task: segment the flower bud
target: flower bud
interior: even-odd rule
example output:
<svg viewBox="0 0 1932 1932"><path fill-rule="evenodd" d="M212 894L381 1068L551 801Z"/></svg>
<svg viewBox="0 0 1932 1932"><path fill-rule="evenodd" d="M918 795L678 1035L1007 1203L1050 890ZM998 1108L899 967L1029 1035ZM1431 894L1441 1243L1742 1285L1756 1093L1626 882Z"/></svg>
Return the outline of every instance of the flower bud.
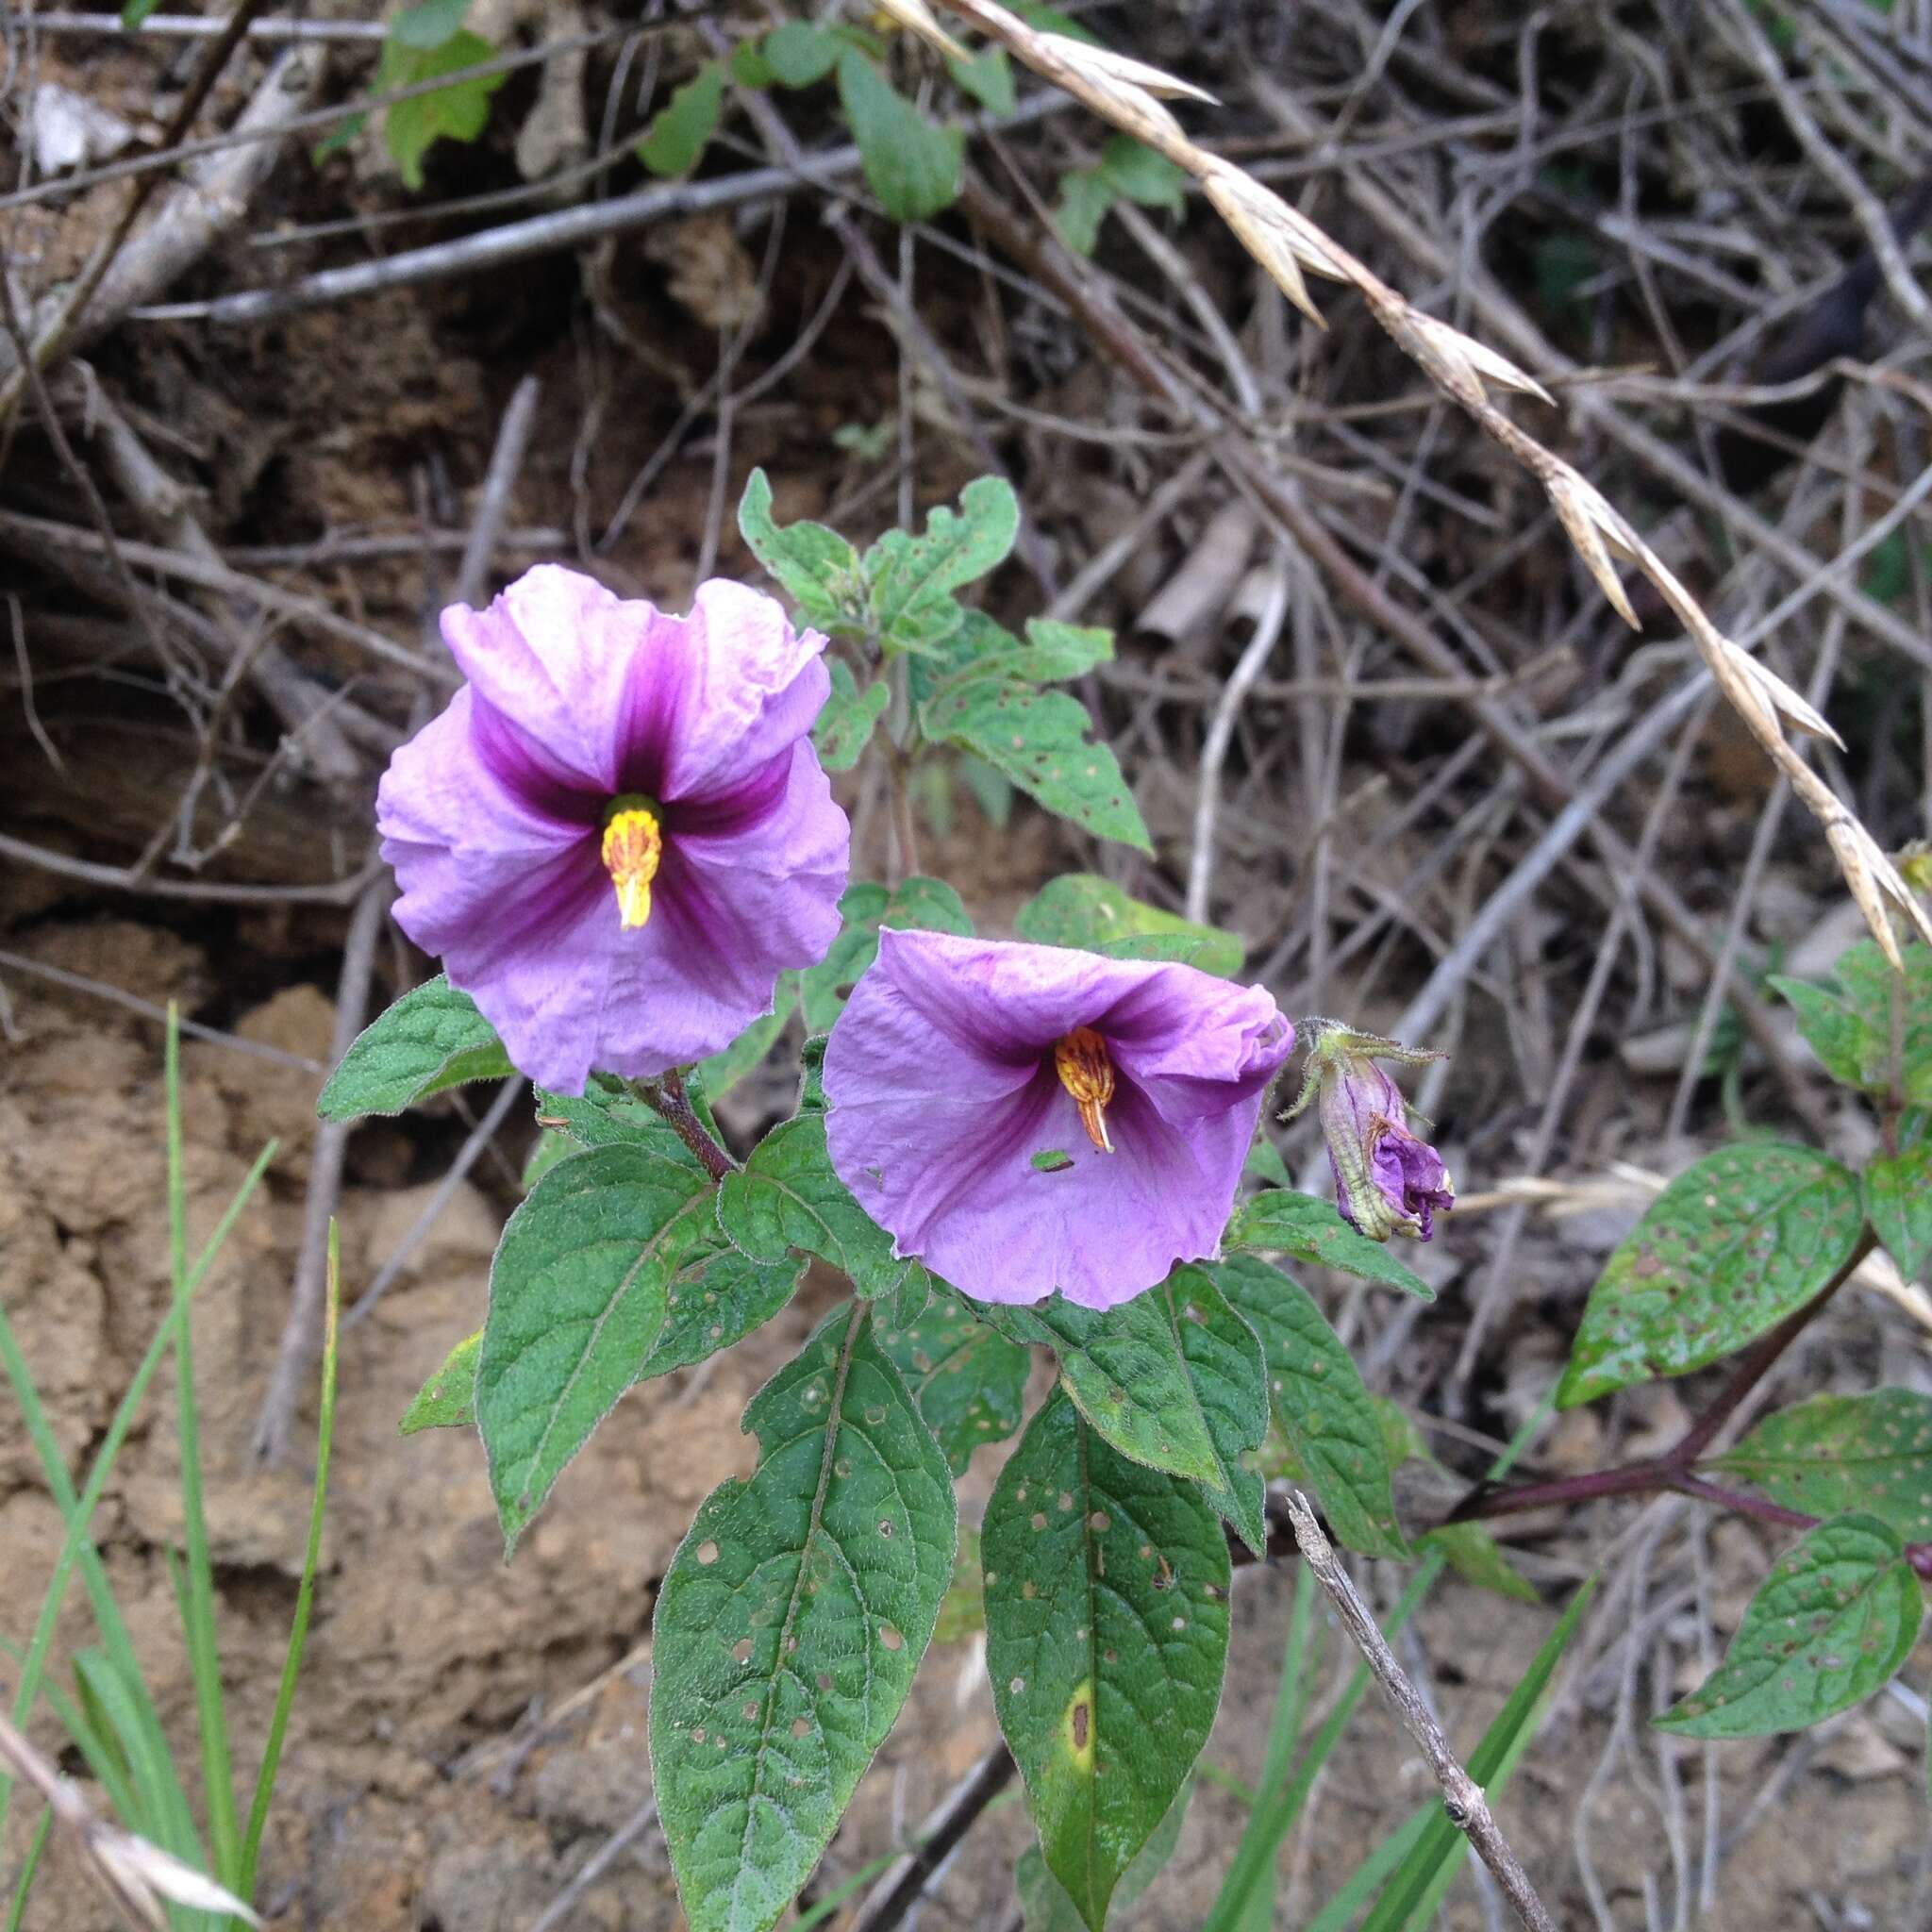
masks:
<svg viewBox="0 0 1932 1932"><path fill-rule="evenodd" d="M1438 1151L1407 1128L1408 1108L1393 1078L1374 1062L1384 1058L1414 1066L1441 1057L1329 1023L1313 1022L1305 1028L1310 1041L1303 1088L1288 1118L1315 1100L1334 1170L1339 1212L1366 1238L1384 1242L1395 1234L1424 1241L1432 1237L1434 1212L1454 1207L1453 1182Z"/></svg>

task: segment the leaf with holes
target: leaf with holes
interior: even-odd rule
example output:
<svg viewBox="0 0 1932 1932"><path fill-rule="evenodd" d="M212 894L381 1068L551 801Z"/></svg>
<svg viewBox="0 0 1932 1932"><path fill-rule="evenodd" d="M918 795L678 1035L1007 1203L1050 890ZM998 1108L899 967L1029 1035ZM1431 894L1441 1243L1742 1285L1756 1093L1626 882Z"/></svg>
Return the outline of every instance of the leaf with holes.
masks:
<svg viewBox="0 0 1932 1932"><path fill-rule="evenodd" d="M860 691L849 665L837 658L827 660L832 688L813 728L813 744L825 770L844 772L858 764L890 699L890 690L883 679L875 680Z"/></svg>
<svg viewBox="0 0 1932 1932"><path fill-rule="evenodd" d="M1886 1388L1859 1395L1824 1394L1764 1419L1713 1465L1751 1485L1778 1504L1823 1519L1859 1509L1883 1521L1906 1541L1932 1541L1932 1398L1904 1388Z"/></svg>
<svg viewBox="0 0 1932 1932"><path fill-rule="evenodd" d="M661 1257L666 1275L666 1316L657 1341L632 1378L639 1382L693 1365L731 1346L769 1320L788 1304L806 1272L804 1259L790 1255L774 1261L758 1261L742 1254L717 1224L712 1202L700 1196L667 1232Z"/></svg>
<svg viewBox="0 0 1932 1932"><path fill-rule="evenodd" d="M1033 1307L984 1305L980 1317L1014 1341L1054 1349L1063 1385L1084 1417L1122 1454L1147 1465L1207 1483L1219 1483L1225 1473L1165 1299L1143 1293L1103 1312L1081 1307L1058 1295Z"/></svg>
<svg viewBox="0 0 1932 1932"><path fill-rule="evenodd" d="M863 1304L844 1304L817 1329L800 1355L751 1399L743 1422L760 1444L754 1475L723 1483L703 1504L662 1584L656 1607L649 1743L660 1817L691 1932L767 1932L816 1868L862 1774L902 1707L953 1574L958 1514L946 1464L897 1372L871 1337Z"/></svg>
<svg viewBox="0 0 1932 1932"><path fill-rule="evenodd" d="M1768 981L1790 1002L1802 1031L1829 1073L1843 1084L1879 1094L1890 1092L1892 1084L1894 1008L1898 1024L1900 1095L1910 1106L1932 1106L1932 948L1917 942L1903 947L1904 976L1895 974L1874 942L1867 939L1849 948L1832 969L1836 988L1823 989L1801 980L1774 977Z"/></svg>
<svg viewBox="0 0 1932 1932"><path fill-rule="evenodd" d="M1849 1514L1823 1523L1779 1560L1752 1599L1721 1665L1693 1694L1653 1721L1661 1728L1696 1739L1758 1736L1804 1728L1852 1706L1883 1686L1899 1669L1915 1642L1924 1610L1920 1586L1894 1531L1871 1514Z"/></svg>
<svg viewBox="0 0 1932 1932"><path fill-rule="evenodd" d="M781 526L773 520L771 485L763 469L754 469L746 483L739 509L739 528L749 549L791 599L801 622L832 634L863 635L866 629L863 583L858 554L850 543L827 527L806 520Z"/></svg>
<svg viewBox="0 0 1932 1932"><path fill-rule="evenodd" d="M317 1110L322 1119L346 1123L371 1115L393 1115L450 1088L475 1081L506 1078L516 1072L493 1030L470 998L441 974L403 995L356 1039L322 1091Z"/></svg>
<svg viewBox="0 0 1932 1932"><path fill-rule="evenodd" d="M955 628L934 650L912 665L911 691L921 705L978 679L1037 683L1060 682L1078 676L1114 657L1113 633L1102 628L1075 626L1047 620L1029 619L1024 642L985 612L968 608Z"/></svg>
<svg viewBox="0 0 1932 1932"><path fill-rule="evenodd" d="M715 59L705 62L691 79L675 90L669 102L653 119L635 149L639 159L650 174L660 177L681 175L694 167L715 132L721 116L727 72L724 61Z"/></svg>
<svg viewBox="0 0 1932 1932"><path fill-rule="evenodd" d="M968 938L974 932L971 921L955 889L941 880L914 875L891 891L870 881L850 886L839 902L844 926L823 960L802 974L803 1007L808 1036L826 1033L838 1018L853 985L875 959L880 927L941 931Z"/></svg>
<svg viewBox="0 0 1932 1932"><path fill-rule="evenodd" d="M1028 1351L977 1319L956 1293L941 1288L919 1315L904 1325L880 1326L877 1341L900 1371L956 1475L964 1474L974 1448L1008 1439L1019 1426L1031 1361Z"/></svg>
<svg viewBox="0 0 1932 1932"><path fill-rule="evenodd" d="M482 1340L481 1329L456 1344L445 1360L410 1403L399 1423L399 1433L405 1436L438 1427L466 1426L475 1423L475 1393L477 1359Z"/></svg>
<svg viewBox="0 0 1932 1932"><path fill-rule="evenodd" d="M1920 1134L1897 1155L1875 1158L1868 1163L1862 1174L1866 1209L1874 1232L1907 1281L1920 1280L1932 1261L1932 1134Z"/></svg>
<svg viewBox="0 0 1932 1932"><path fill-rule="evenodd" d="M1096 874L1067 874L1051 880L1016 916L1017 935L1035 943L1081 948L1118 958L1172 958L1225 978L1241 971L1246 944L1234 933L1191 921L1131 898L1111 881Z"/></svg>
<svg viewBox="0 0 1932 1932"><path fill-rule="evenodd" d="M924 222L947 208L958 196L962 142L960 132L934 125L916 105L898 92L872 61L854 50L841 55L837 70L841 102L859 149L864 178L888 216L900 223Z"/></svg>
<svg viewBox="0 0 1932 1932"><path fill-rule="evenodd" d="M1064 693L1040 691L1018 681L975 680L922 707L921 723L928 738L951 744L994 767L1048 809L1092 833L1152 854L1153 846L1138 806L1110 747L1091 741L1091 721L1083 704Z"/></svg>
<svg viewBox="0 0 1932 1932"><path fill-rule="evenodd" d="M1338 1541L1371 1557L1404 1558L1411 1554L1395 1515L1391 1485L1391 1467L1381 1418L1351 1356L1307 1291L1278 1269L1255 1259L1239 1257L1207 1268L1225 1296L1258 1337L1264 1353L1272 1413Z"/></svg>
<svg viewBox="0 0 1932 1932"><path fill-rule="evenodd" d="M1393 1257L1387 1246L1368 1240L1344 1220L1331 1202L1288 1190L1270 1189L1238 1206L1223 1241L1225 1248L1293 1255L1297 1258L1410 1293L1427 1302L1435 1299L1432 1289Z"/></svg>
<svg viewBox="0 0 1932 1932"><path fill-rule="evenodd" d="M644 1365L665 1324L669 1277L683 1248L685 1216L710 1214L710 1191L702 1174L638 1146L619 1145L588 1150L553 1167L509 1218L494 1257L475 1388L476 1411L506 1543L511 1549L557 1479Z"/></svg>
<svg viewBox="0 0 1932 1932"><path fill-rule="evenodd" d="M891 1237L864 1212L833 1170L827 1152L824 1116L804 1112L768 1133L741 1168L724 1176L717 1194L718 1224L740 1250L756 1260L776 1262L793 1248L819 1257L846 1274L858 1293L866 1298L896 1293L918 1261L893 1257Z"/></svg>
<svg viewBox="0 0 1932 1932"><path fill-rule="evenodd" d="M1692 1372L1749 1343L1816 1295L1853 1255L1864 1222L1858 1179L1838 1162L1804 1147L1764 1142L1724 1148L1698 1162L1671 1183L1611 1257L1591 1294L1556 1401L1564 1409L1633 1383Z"/></svg>
<svg viewBox="0 0 1932 1932"><path fill-rule="evenodd" d="M999 1724L1022 1773L1044 1858L1092 1932L1099 1932L1122 1876L1160 1825L1208 1738L1219 1699L1227 1642L1228 1553L1219 1518L1191 1485L1116 1455L1059 1391L1034 1418L1003 1471L987 1507L982 1533L989 1668Z"/></svg>
<svg viewBox="0 0 1932 1932"><path fill-rule="evenodd" d="M1019 527L1019 505L1010 485L999 477L981 476L964 486L957 511L942 506L931 510L924 536L895 529L884 534L865 555L863 569L871 588L874 615L883 642L901 650L930 654L960 629L967 616L951 593L994 570L1011 551Z"/></svg>
<svg viewBox="0 0 1932 1932"><path fill-rule="evenodd" d="M1243 1460L1265 1440L1269 1417L1268 1381L1262 1348L1255 1330L1224 1296L1214 1269L1190 1265L1179 1268L1145 1298L1164 1302L1220 1463L1221 1474L1202 1486L1204 1494L1257 1557L1265 1557L1267 1543L1263 1481Z"/></svg>

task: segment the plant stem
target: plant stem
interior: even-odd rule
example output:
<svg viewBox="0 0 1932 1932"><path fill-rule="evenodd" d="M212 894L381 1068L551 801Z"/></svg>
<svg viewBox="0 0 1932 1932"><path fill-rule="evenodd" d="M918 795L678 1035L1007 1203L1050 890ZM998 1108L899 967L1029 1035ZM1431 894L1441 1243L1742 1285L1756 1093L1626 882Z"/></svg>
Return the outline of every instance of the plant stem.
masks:
<svg viewBox="0 0 1932 1932"><path fill-rule="evenodd" d="M736 1163L712 1137L690 1102L682 1072L674 1070L657 1080L641 1080L635 1083L636 1092L666 1121L691 1150L713 1181L720 1181L736 1170Z"/></svg>

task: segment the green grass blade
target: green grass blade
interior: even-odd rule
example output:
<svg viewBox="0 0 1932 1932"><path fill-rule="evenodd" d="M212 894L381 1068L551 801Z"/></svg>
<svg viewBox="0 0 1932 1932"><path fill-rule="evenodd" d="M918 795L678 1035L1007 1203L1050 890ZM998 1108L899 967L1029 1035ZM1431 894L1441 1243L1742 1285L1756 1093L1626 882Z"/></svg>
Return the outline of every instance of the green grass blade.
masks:
<svg viewBox="0 0 1932 1932"><path fill-rule="evenodd" d="M1434 1807L1424 1805L1413 1812L1407 1821L1374 1849L1319 1915L1305 1928L1305 1932L1344 1932L1375 1891L1412 1853L1434 1813Z"/></svg>
<svg viewBox="0 0 1932 1932"><path fill-rule="evenodd" d="M1591 1576L1578 1590L1465 1766L1474 1781L1492 1799L1500 1793L1517 1759L1535 1735L1545 1692L1594 1591L1596 1579ZM1437 1907L1468 1853L1468 1840L1440 1807L1431 1807L1428 1824L1413 1855L1402 1864L1363 1927L1363 1932L1412 1932L1432 1923Z"/></svg>
<svg viewBox="0 0 1932 1932"><path fill-rule="evenodd" d="M6 1926L6 1932L20 1932L28 1894L46 1843L52 1821L52 1811L43 1808L23 1864Z"/></svg>
<svg viewBox="0 0 1932 1932"><path fill-rule="evenodd" d="M276 1778L289 1714L299 1676L321 1553L324 1515L332 1441L337 1378L340 1289L339 1229L331 1218L328 1236L325 1317L316 1472L307 1548L286 1657L252 1805L236 1879L231 1888L238 1897L251 1902L258 1854Z"/></svg>
<svg viewBox="0 0 1932 1932"><path fill-rule="evenodd" d="M240 1829L225 1710L215 1622L213 1578L206 1522L191 1323L182 1321L175 1336L185 1578L181 1603L184 1634L195 1692L214 1878L233 1890L240 1866ZM168 1210L174 1299L182 1302L189 1278L179 1074L178 1008L169 1003L165 1055Z"/></svg>

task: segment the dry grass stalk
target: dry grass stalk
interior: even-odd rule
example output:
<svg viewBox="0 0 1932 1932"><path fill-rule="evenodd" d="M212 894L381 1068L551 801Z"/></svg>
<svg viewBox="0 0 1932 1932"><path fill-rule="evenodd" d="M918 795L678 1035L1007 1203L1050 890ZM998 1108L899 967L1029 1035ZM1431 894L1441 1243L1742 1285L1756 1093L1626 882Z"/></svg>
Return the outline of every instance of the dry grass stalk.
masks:
<svg viewBox="0 0 1932 1932"><path fill-rule="evenodd" d="M1726 699L1822 824L1855 902L1889 959L1902 966L1893 910L1932 944L1932 919L1868 829L1788 741L1781 721L1838 742L1831 726L1803 697L1727 638L1624 516L1576 470L1495 408L1487 395L1490 384L1552 400L1534 377L1488 346L1418 309L1325 233L1239 166L1194 144L1157 96L1211 98L1194 87L1127 58L1036 29L991 0L945 0L945 5L1104 119L1159 152L1200 182L1208 201L1293 304L1320 326L1323 321L1306 284L1305 272L1353 285L1395 343L1504 450L1536 476L1583 562L1621 617L1637 627L1637 616L1618 575L1616 558L1632 563L1648 577L1688 630ZM900 0L887 8L910 25L921 0Z"/></svg>

